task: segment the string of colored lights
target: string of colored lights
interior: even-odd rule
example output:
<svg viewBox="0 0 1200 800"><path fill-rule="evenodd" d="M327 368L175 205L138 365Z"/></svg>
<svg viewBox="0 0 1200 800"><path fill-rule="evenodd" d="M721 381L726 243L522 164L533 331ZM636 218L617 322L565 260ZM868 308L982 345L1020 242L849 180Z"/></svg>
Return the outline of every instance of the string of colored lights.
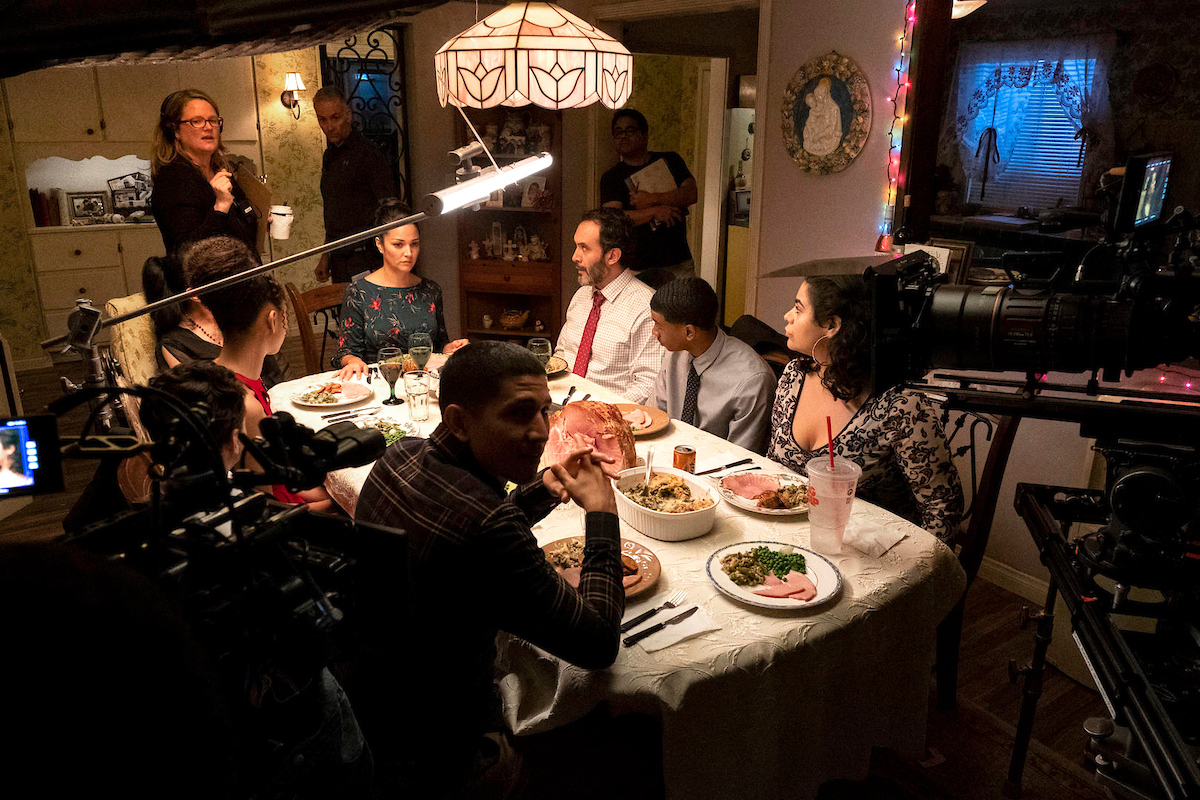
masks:
<svg viewBox="0 0 1200 800"><path fill-rule="evenodd" d="M893 117L887 133L889 144L887 160L887 182L883 207L883 219L879 227L880 233L876 249L882 252L890 250L892 226L899 188L900 158L904 126L907 121L906 107L911 85L909 73L912 33L915 27L916 0L909 0L906 5L902 30L898 37L899 57L894 69L896 76L896 84L891 96L886 99L892 104Z"/></svg>

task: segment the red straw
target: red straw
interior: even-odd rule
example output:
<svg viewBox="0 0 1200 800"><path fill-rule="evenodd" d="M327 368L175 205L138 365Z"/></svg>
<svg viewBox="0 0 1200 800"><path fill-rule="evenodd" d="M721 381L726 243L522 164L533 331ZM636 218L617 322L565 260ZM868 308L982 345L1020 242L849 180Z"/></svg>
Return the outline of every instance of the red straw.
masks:
<svg viewBox="0 0 1200 800"><path fill-rule="evenodd" d="M832 426L831 416L827 415L826 419L827 423L827 429L829 453L831 472L836 470L834 459Z"/></svg>

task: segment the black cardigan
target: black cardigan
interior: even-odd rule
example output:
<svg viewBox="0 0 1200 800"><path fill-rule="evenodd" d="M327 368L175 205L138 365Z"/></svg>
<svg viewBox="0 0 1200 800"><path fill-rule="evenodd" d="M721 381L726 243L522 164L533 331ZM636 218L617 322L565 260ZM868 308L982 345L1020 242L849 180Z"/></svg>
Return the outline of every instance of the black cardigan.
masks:
<svg viewBox="0 0 1200 800"><path fill-rule="evenodd" d="M160 230L167 253L174 254L184 245L192 241L223 235L241 239L259 261L257 242L257 214L237 182L233 181L233 204L227 214L214 209L216 194L199 169L186 160L179 158L161 167L155 175L151 203L152 212Z"/></svg>

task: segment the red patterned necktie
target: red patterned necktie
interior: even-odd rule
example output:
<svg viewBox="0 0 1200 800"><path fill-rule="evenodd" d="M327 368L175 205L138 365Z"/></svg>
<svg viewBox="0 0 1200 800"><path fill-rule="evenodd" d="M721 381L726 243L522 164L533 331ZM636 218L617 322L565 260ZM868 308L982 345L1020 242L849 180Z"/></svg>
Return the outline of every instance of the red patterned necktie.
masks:
<svg viewBox="0 0 1200 800"><path fill-rule="evenodd" d="M572 372L582 377L586 377L593 343L600 315L600 307L606 298L600 291L595 291L593 295L593 305L585 325Z"/></svg>

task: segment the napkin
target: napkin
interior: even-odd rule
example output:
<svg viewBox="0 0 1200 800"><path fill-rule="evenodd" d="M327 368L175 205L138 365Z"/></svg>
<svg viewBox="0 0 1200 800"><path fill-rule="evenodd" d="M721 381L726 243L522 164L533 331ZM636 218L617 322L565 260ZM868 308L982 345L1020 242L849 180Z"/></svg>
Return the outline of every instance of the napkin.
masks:
<svg viewBox="0 0 1200 800"><path fill-rule="evenodd" d="M637 643L648 652L657 651L689 638L711 631L719 630L721 626L714 621L701 606L695 613L682 622L670 625ZM696 606L696 604L685 604L673 609L667 609L658 613L643 623L624 633L622 637L633 635L647 628L672 618ZM625 614L631 617L643 612L645 609L637 609L632 613ZM656 607L661 604L656 600Z"/></svg>
<svg viewBox="0 0 1200 800"><path fill-rule="evenodd" d="M881 556L908 535L904 532L879 525L860 518L852 519L848 522L844 535L843 542L868 555L875 557Z"/></svg>

